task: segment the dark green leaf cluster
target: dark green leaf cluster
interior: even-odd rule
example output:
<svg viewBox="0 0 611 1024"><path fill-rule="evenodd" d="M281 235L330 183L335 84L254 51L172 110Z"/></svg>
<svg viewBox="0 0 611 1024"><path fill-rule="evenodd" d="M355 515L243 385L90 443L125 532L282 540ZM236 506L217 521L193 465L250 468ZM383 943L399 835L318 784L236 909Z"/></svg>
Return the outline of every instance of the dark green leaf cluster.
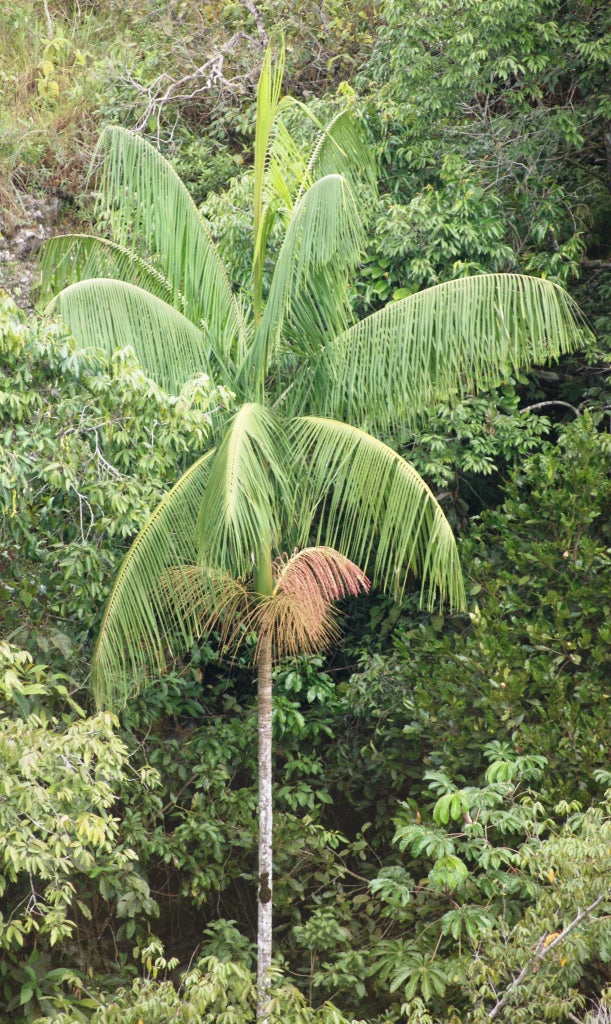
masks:
<svg viewBox="0 0 611 1024"><path fill-rule="evenodd" d="M592 6L546 0L534 8L530 0L477 0L448 4L433 0L390 0L382 5L385 18L371 58L356 80L371 109L371 127L380 152L384 198L375 217L375 244L369 256L362 294L367 303L475 270L524 270L567 283L579 273L579 262L588 246L596 246L596 257L604 259L609 207L605 168L609 161L605 134L610 108L606 84L610 58L608 13L603 3Z"/></svg>

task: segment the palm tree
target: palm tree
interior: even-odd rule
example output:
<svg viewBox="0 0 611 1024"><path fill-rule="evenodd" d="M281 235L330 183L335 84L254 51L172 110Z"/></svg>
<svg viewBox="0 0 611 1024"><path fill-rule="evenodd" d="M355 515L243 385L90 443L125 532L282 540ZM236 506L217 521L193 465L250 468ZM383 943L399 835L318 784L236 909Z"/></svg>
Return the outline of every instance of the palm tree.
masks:
<svg viewBox="0 0 611 1024"><path fill-rule="evenodd" d="M457 609L465 603L456 542L435 496L410 465L369 432L415 421L431 402L493 384L518 367L541 362L583 344L584 332L575 304L560 288L547 281L507 275L484 275L447 283L398 301L354 324L350 308L350 276L357 264L363 229L362 211L372 185L372 164L352 111L348 107L323 130L306 162L282 122L281 61L274 67L267 53L259 82L254 160L254 254L250 294L236 294L207 227L175 172L147 142L117 127L106 128L101 140L100 192L114 241L83 235L55 239L47 245L43 260L43 291L83 345L132 345L148 373L172 391L202 371L232 387L239 407L214 449L203 454L164 498L126 555L109 600L94 655L93 684L98 705L117 707L214 625L229 645L240 622L257 629L259 741L259 1019L264 1019L271 950L272 832L271 799L271 684L273 660L289 652L314 650L333 635L332 602L368 588L367 570L377 586L400 596L411 574L422 579L422 595L429 605L438 597ZM282 224L282 239L268 289L264 274L273 224Z"/></svg>

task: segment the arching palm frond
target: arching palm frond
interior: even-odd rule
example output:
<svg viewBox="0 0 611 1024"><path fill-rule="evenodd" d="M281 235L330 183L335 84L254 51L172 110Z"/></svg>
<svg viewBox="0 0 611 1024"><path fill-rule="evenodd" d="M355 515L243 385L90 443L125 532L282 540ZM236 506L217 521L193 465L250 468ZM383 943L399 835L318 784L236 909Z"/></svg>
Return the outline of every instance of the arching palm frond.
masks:
<svg viewBox="0 0 611 1024"><path fill-rule="evenodd" d="M143 246L154 264L171 284L174 304L198 326L202 320L221 356L235 358L243 348L244 325L225 269L206 225L185 186L170 164L145 140L118 126L108 126L102 134L99 145L102 158L99 187L109 217L113 240L131 250Z"/></svg>
<svg viewBox="0 0 611 1024"><path fill-rule="evenodd" d="M373 148L367 144L363 132L352 108L345 108L337 113L328 124L323 125L307 105L291 97L284 97L277 105L277 114L270 132L263 189L264 208L261 245L265 248L270 228L279 212L287 222L296 204L317 180L334 174L343 176L358 195L361 209L365 209L376 190L375 163L373 157ZM284 116L287 109L298 109L319 129L308 159L303 146L285 125Z"/></svg>
<svg viewBox="0 0 611 1024"><path fill-rule="evenodd" d="M308 391L316 411L368 427L382 429L397 423L411 423L435 402L494 385L519 369L544 362L582 346L589 335L577 306L567 293L549 281L517 275L487 274L443 283L389 305L356 324L330 344L308 378L305 372L297 383L292 402L306 404Z"/></svg>
<svg viewBox="0 0 611 1024"><path fill-rule="evenodd" d="M208 478L213 451L197 461L165 496L131 547L122 564L108 602L93 658L92 681L97 704L101 707L116 707L124 704L129 694L137 692L152 673L163 671L168 661L179 652L171 645L178 643L180 652L188 650L198 636L202 617L202 600L190 604L181 599L189 582L197 554L195 523Z"/></svg>
<svg viewBox="0 0 611 1024"><path fill-rule="evenodd" d="M216 454L197 521L199 561L241 577L249 576L262 550L271 546L281 547L283 539L283 521L286 508L291 508L294 494L293 468L288 453L287 441L281 424L268 409L255 403L248 403L241 408L229 426Z"/></svg>
<svg viewBox="0 0 611 1024"><path fill-rule="evenodd" d="M219 369L208 341L201 330L182 314L149 292L130 284L112 279L92 279L71 285L58 294L48 308L57 310L76 339L85 347L99 347L110 354L120 347L131 345L146 372L170 392L177 393L185 381L199 373L206 373L214 379L219 378ZM225 379L221 366L221 379Z"/></svg>
<svg viewBox="0 0 611 1024"><path fill-rule="evenodd" d="M328 125L322 129L314 146L307 167L303 186L307 187L312 182L330 174L342 174L354 187L358 184L365 187L365 191L372 195L376 190L374 147L368 144L361 126L356 117L353 109L348 107L335 115ZM361 194L361 199L367 199L367 195Z"/></svg>
<svg viewBox="0 0 611 1024"><path fill-rule="evenodd" d="M41 282L37 297L38 305L46 305L63 289L74 283L93 278L113 278L138 286L166 302L172 304L173 292L170 282L153 266L131 250L111 241L84 234L55 236L45 244L40 264ZM182 302L176 307L181 308Z"/></svg>
<svg viewBox="0 0 611 1024"><path fill-rule="evenodd" d="M250 370L256 387L261 393L271 363L279 348L285 324L299 330L304 344L318 353L322 337L329 338L346 326L348 312L347 303L348 271L357 263L362 237L362 226L357 202L347 182L340 175L331 175L316 182L304 195L295 208L278 257L263 316L244 373Z"/></svg>
<svg viewBox="0 0 611 1024"><path fill-rule="evenodd" d="M320 543L339 549L365 569L373 562L373 582L398 596L403 592L410 572L422 580L422 598L430 609L437 595L441 601L447 600L451 608L463 608L465 600L459 558L452 530L432 492L413 467L383 443L361 430L347 424L315 417L303 417L294 421L295 451L303 471L300 525L305 539L314 525Z"/></svg>

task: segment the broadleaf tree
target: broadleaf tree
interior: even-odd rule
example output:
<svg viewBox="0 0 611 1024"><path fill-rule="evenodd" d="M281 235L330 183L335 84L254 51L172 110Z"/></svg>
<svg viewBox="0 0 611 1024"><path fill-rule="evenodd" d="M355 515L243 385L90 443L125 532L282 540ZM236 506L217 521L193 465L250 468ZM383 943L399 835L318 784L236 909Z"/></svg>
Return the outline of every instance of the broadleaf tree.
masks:
<svg viewBox="0 0 611 1024"><path fill-rule="evenodd" d="M459 609L465 601L457 548L449 524L429 487L409 464L367 430L384 431L399 423L414 423L430 402L494 384L514 369L541 362L582 345L587 332L572 299L550 281L489 274L450 282L398 301L355 324L351 310L349 285L358 263L375 171L354 111L346 108L321 130L309 159L303 158L282 120L290 99L281 96L282 59L275 65L267 52L259 81L254 160L254 245L251 286L247 293L235 293L207 226L175 172L147 142L116 126L101 135L100 197L114 240L80 235L54 239L44 248L41 293L84 346L132 346L147 372L170 390L202 371L232 388L239 408L229 423L219 426L217 447L203 453L161 502L127 554L111 594L94 654L93 685L99 707L119 706L214 626L228 645L240 635L239 627L256 629L259 721L258 1019L265 1020L272 941L271 687L273 661L286 653L316 649L333 635L332 602L369 588L368 572L374 584L399 596L412 575L421 578L423 599L430 605L438 598ZM273 228L283 234L268 288L264 272Z"/></svg>

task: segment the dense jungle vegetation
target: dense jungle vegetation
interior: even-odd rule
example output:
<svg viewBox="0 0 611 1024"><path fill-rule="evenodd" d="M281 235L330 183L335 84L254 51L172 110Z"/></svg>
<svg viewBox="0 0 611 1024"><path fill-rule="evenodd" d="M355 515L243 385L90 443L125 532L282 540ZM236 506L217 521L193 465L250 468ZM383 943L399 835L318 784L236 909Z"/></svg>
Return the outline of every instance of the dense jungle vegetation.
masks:
<svg viewBox="0 0 611 1024"><path fill-rule="evenodd" d="M610 14L606 4L579 0L204 0L20 0L0 6L4 52L0 80L0 651L0 1022L55 1024L246 1024L256 1017L258 795L256 671L262 620L247 617L230 657L221 626L194 634L146 687L135 658L126 706L96 710L90 671L107 601L130 546L162 498L254 401L296 395L290 414L313 411L305 381L314 342L299 349L298 324L324 339L325 316L338 331L417 295L482 275L525 274L568 290L587 318L554 362L520 368L526 359L463 379L442 399L414 385L411 410L400 413L400 384L380 395L374 371L364 394L326 392L313 373L322 412L358 422L420 472L457 536L467 602L423 608L414 574L401 595L377 586L340 604L341 633L330 646L279 659L273 669L274 922L270 1024L537 1024L546 1020L606 1024L611 1020L611 405L609 392L611 187ZM123 336L84 345L68 301L49 310L47 301L77 268L148 283L167 299L157 213L106 201L96 145L106 125L132 130L170 161L205 220L232 282L227 303L251 340L286 250L281 218L255 223L252 212L263 192L255 158L258 83L268 45L285 50L283 92L300 102L287 107L279 139L289 162L271 159L275 212L295 211L316 168L310 162L319 124L353 119L361 141L338 148L365 219L364 239L354 237L348 216L336 245L350 269L331 277L322 255L312 275L317 299L290 312L287 294L298 287L290 269L277 307L285 318L269 346L282 355L281 334L295 362L259 358L250 377L228 356L178 380L162 379L138 356L137 317ZM102 239L104 261L90 241L41 286L37 248L44 236L70 233ZM253 261L264 235L268 254L255 272L254 329L245 315ZM128 256L133 233L153 257L154 273ZM249 430L262 446L269 422L250 412ZM310 435L294 459L304 467L317 459ZM194 305L193 331L214 320ZM314 544L323 512L306 523ZM353 483L334 477L335 495Z"/></svg>

